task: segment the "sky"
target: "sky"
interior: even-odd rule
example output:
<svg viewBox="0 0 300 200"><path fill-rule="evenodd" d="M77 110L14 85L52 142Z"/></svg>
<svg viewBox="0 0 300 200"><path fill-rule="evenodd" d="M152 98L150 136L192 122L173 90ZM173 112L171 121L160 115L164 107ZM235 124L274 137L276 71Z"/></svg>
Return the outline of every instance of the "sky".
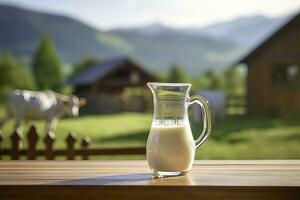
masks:
<svg viewBox="0 0 300 200"><path fill-rule="evenodd" d="M174 28L199 27L219 22L227 21L241 16L258 15L265 15L271 17L286 15L300 11L300 0L0 0L0 4L12 4L36 10L57 14L66 15L87 23L99 29L108 29L141 26L156 23L160 23Z"/></svg>

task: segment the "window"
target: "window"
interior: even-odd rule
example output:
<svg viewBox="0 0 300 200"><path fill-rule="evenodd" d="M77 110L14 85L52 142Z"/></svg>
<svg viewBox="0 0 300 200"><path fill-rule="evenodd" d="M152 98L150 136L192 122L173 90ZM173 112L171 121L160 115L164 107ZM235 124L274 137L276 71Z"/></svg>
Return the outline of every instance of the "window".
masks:
<svg viewBox="0 0 300 200"><path fill-rule="evenodd" d="M140 80L140 76L139 72L135 71L132 71L130 74L130 78L129 78L131 83L134 84L138 84Z"/></svg>
<svg viewBox="0 0 300 200"><path fill-rule="evenodd" d="M295 65L292 65L288 67L287 70L287 80L290 81L296 81L299 76L299 66Z"/></svg>
<svg viewBox="0 0 300 200"><path fill-rule="evenodd" d="M287 85L291 86L295 85L296 87L296 84L300 78L300 69L299 65L281 65L272 68L272 84L276 86L282 86Z"/></svg>

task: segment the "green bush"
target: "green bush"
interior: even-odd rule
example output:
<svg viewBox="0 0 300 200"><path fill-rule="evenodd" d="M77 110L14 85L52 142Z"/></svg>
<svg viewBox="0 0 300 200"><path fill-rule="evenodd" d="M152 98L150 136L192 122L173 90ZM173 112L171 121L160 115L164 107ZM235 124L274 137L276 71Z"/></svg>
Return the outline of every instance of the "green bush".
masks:
<svg viewBox="0 0 300 200"><path fill-rule="evenodd" d="M57 91L61 91L61 90L63 86L63 74L61 65L60 60L55 48L51 39L47 35L42 38L34 55L33 60L32 69L36 84L38 89L42 90L49 89Z"/></svg>
<svg viewBox="0 0 300 200"><path fill-rule="evenodd" d="M170 70L168 78L168 82L173 83L185 83L189 82L189 80L188 76L181 67L182 66L180 66L176 64L172 65Z"/></svg>
<svg viewBox="0 0 300 200"><path fill-rule="evenodd" d="M32 76L30 72L19 60L14 57L9 53L4 53L0 55L0 98L1 102L13 89L34 89L35 85Z"/></svg>

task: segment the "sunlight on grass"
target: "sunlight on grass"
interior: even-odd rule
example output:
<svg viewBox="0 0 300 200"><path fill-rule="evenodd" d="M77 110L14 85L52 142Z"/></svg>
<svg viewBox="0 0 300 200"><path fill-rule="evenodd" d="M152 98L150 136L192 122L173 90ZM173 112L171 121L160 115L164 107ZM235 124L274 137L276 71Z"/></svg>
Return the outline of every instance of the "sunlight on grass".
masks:
<svg viewBox="0 0 300 200"><path fill-rule="evenodd" d="M55 147L65 147L65 139L70 132L75 132L79 140L85 136L89 136L92 141L91 147L122 147L145 146L145 138L147 138L148 131L151 125L152 115L148 114L128 113L124 113L122 114L113 115L91 116L87 116L76 118L69 118L61 119L58 123L56 131L55 130L56 136ZM10 147L9 137L11 133L13 126L13 121L8 122L3 129L5 140L4 147ZM33 121L32 123L26 124L21 128L27 132L31 124L35 124L41 136L45 135L44 134L44 121ZM42 141L39 141L38 146L40 148L44 147Z"/></svg>
<svg viewBox="0 0 300 200"><path fill-rule="evenodd" d="M300 159L300 125L297 118L293 120L273 119L269 119L265 118L259 119L244 117L228 117L226 120L213 127L212 134L207 143L200 148L196 155L196 159ZM107 148L108 147L132 147L145 146L152 118L152 114L132 113L121 113L123 114L86 116L75 118L66 118L59 121L56 133L56 137L55 148L65 148L65 139L68 133L72 131L76 133L78 140L85 136L89 136L92 141L91 147ZM11 120L4 128L5 140L4 147L10 147L10 142L9 138L13 124ZM145 156L118 156L114 157L102 156L95 156L94 159L145 159ZM44 125L44 121L34 121L40 133L43 137ZM195 138L202 126L195 124L192 126ZM39 148L45 148L41 140L37 143ZM24 130L28 130L30 123L23 127Z"/></svg>

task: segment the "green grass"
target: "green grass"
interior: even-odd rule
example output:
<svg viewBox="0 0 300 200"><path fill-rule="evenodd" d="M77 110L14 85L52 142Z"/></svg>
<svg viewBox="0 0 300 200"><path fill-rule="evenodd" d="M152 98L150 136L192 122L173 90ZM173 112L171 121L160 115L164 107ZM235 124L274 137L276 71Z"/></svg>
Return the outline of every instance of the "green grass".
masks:
<svg viewBox="0 0 300 200"><path fill-rule="evenodd" d="M201 148L197 154L198 159L300 159L300 128L299 119L260 119L245 117L232 117L227 119L223 122L216 126L209 141Z"/></svg>
<svg viewBox="0 0 300 200"><path fill-rule="evenodd" d="M208 141L198 151L196 155L197 159L300 159L300 126L299 119L276 119L260 118L238 117L228 117L226 120L213 127L212 134ZM123 113L114 115L85 116L77 118L67 118L59 120L56 132L56 137L55 148L65 147L65 138L70 131L76 132L78 140L85 136L89 136L92 141L91 147L98 147L102 148L113 147L130 147L145 146L146 141L152 118L152 114L128 113ZM10 142L9 137L11 133L13 123L11 120L3 129L5 138L4 147L10 147ZM43 136L44 126L44 121L34 121L40 133ZM201 128L200 125L195 124L192 126L195 137ZM127 157L112 157L114 158L138 158L136 159L145 158L139 156ZM38 145L39 149L44 147L42 141L39 141ZM26 132L30 124L22 126Z"/></svg>
<svg viewBox="0 0 300 200"><path fill-rule="evenodd" d="M87 116L76 118L69 118L61 119L58 123L57 128L55 132L56 138L55 147L65 147L65 139L70 132L75 132L77 137L79 140L85 136L89 136L92 141L91 147L129 147L144 146L145 144L146 133L150 126L151 122L151 115L147 114L127 113L123 114L109 115ZM6 147L10 146L9 139L10 134L13 127L13 119L5 125L3 130L5 138L4 146ZM34 121L27 124L23 124L22 130L28 131L31 123L35 124L41 136L45 135L44 134L44 121ZM43 146L42 141L37 144L40 148Z"/></svg>

